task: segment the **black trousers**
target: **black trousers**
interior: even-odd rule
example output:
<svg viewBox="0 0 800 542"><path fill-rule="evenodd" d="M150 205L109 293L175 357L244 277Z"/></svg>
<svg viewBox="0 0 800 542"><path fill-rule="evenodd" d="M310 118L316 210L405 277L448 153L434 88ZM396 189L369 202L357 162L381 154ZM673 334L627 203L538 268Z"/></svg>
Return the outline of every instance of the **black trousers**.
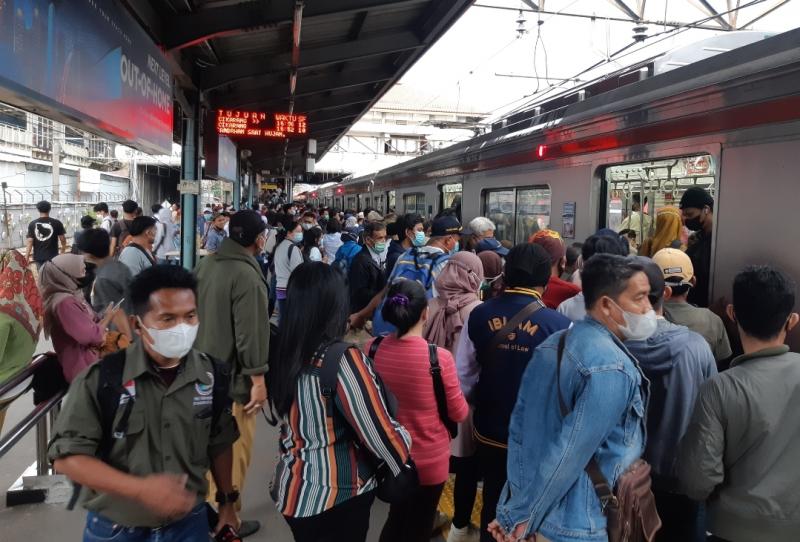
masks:
<svg viewBox="0 0 800 542"><path fill-rule="evenodd" d="M291 529L296 542L365 542L369 526L370 511L374 500L374 491L351 499L318 515L305 518L295 518L284 516Z"/></svg>
<svg viewBox="0 0 800 542"><path fill-rule="evenodd" d="M506 449L488 445L478 442L476 454L483 483L483 506L481 514L480 542L494 542L493 537L488 533L487 528L490 522L496 518L496 510L502 490L507 480L507 471L506 466L508 453Z"/></svg>
<svg viewBox="0 0 800 542"><path fill-rule="evenodd" d="M654 488L653 490L659 515L662 521L662 529L656 534L655 542L703 542L705 538L703 504L693 501L686 496L662 491Z"/></svg>
<svg viewBox="0 0 800 542"><path fill-rule="evenodd" d="M401 504L391 504L388 517L380 536L380 542L430 542L437 506L445 484L439 484L431 486L420 486L415 494Z"/></svg>
<svg viewBox="0 0 800 542"><path fill-rule="evenodd" d="M469 525L475 501L477 490L477 486L480 479L480 473L478 460L475 456L465 457L459 457L451 456L450 463L450 472L455 474L455 478L453 491L454 505L454 515L452 523L454 527L461 529Z"/></svg>

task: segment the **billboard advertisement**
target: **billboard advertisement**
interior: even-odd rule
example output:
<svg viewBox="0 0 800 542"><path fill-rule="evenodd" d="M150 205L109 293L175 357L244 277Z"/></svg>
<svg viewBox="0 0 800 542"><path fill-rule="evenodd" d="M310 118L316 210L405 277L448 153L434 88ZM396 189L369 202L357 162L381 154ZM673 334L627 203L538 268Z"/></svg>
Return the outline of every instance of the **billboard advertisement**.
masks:
<svg viewBox="0 0 800 542"><path fill-rule="evenodd" d="M86 129L148 152L170 154L172 140L172 79L164 55L127 11L115 0L0 0L0 101L70 124L82 124Z"/></svg>
<svg viewBox="0 0 800 542"><path fill-rule="evenodd" d="M237 149L235 145L229 138L212 134L208 134L204 136L205 176L219 180L236 181L237 177Z"/></svg>

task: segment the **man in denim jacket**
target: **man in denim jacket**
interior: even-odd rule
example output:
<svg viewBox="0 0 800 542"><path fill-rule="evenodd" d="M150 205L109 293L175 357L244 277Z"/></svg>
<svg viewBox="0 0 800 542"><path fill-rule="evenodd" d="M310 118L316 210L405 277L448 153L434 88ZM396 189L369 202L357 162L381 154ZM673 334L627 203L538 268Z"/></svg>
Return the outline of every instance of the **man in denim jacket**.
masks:
<svg viewBox="0 0 800 542"><path fill-rule="evenodd" d="M554 334L538 347L525 373L510 424L508 458L508 480L497 508L497 519L488 527L497 541L534 540L573 541L607 541L606 519L589 477L584 470L593 456L611 485L643 453L645 445L645 410L647 399L647 384L634 357L627 350L621 341L648 338L656 330L656 318L649 300L650 284L641 264L619 256L599 253L585 263L582 275L587 317L568 330L560 377L561 392L569 412L565 418L561 414L556 386L557 348L561 332Z"/></svg>

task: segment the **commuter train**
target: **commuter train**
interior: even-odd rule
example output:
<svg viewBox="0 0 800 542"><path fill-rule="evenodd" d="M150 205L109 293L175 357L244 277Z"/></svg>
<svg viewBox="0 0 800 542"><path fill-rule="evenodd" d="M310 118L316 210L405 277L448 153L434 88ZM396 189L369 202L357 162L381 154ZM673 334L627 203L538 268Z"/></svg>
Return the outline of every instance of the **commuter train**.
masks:
<svg viewBox="0 0 800 542"><path fill-rule="evenodd" d="M416 212L429 217L460 201L460 214L466 220L483 215L497 222L496 237L516 243L526 241L531 231L548 226L561 232L567 241L581 241L600 228L618 226L636 194L651 217L662 205L677 205L684 190L693 184L707 188L715 198L712 267L711 304L718 312L728 300L733 277L745 264L766 263L777 265L800 280L800 220L796 220L800 190L800 30L793 30L659 74L664 59L654 59L506 119L489 133L367 176L356 178L317 192L315 202L340 208L394 210L398 213Z"/></svg>

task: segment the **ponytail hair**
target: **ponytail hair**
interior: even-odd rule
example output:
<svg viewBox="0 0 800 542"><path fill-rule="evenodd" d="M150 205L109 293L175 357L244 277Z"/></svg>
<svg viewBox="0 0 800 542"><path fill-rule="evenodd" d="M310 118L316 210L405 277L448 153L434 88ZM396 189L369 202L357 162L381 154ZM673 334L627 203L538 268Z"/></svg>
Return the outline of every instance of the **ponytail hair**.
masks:
<svg viewBox="0 0 800 542"><path fill-rule="evenodd" d="M413 280L399 280L390 286L386 299L381 312L384 320L394 325L397 329L397 337L400 338L419 322L428 304L425 289L417 282Z"/></svg>

